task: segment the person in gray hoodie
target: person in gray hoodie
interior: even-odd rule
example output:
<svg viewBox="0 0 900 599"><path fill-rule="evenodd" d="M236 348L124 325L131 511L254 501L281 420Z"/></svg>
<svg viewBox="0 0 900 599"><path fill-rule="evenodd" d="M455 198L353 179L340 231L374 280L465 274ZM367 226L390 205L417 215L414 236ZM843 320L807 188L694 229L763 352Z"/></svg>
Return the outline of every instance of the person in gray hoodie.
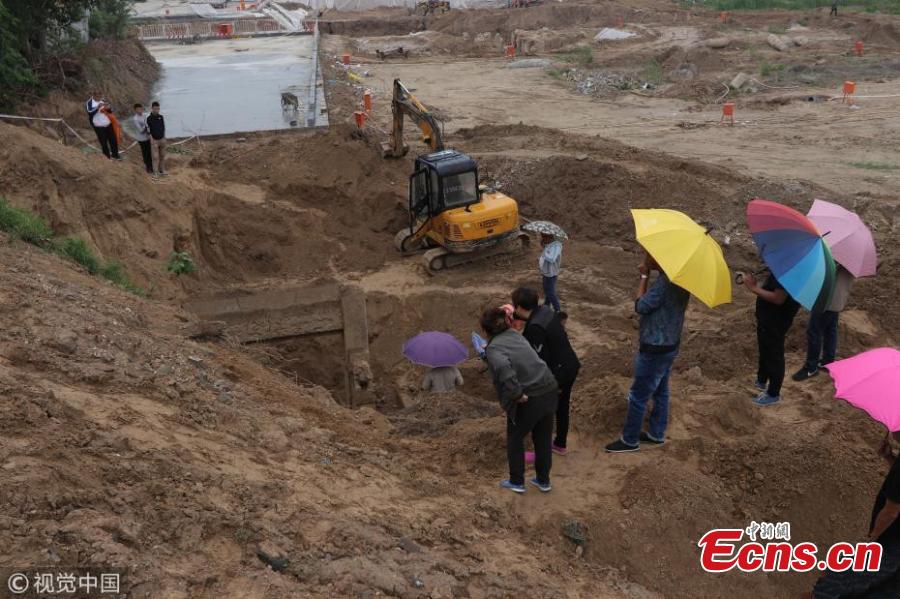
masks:
<svg viewBox="0 0 900 599"><path fill-rule="evenodd" d="M535 450L535 464L536 476L529 481L543 492L550 492L551 446L555 414L557 407L559 390L556 379L546 364L538 355L526 339L507 324L506 313L502 308L489 308L483 313L480 324L488 339L485 355L500 404L507 416L507 454L509 466L509 478L500 482L500 486L518 493L524 493L525 450L524 443L526 435L531 434Z"/></svg>

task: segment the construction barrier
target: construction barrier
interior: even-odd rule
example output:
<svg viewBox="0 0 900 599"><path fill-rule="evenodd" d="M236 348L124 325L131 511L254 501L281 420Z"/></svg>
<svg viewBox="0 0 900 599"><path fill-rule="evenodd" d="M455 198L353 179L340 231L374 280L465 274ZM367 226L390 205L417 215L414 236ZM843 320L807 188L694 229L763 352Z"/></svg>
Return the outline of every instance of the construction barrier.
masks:
<svg viewBox="0 0 900 599"><path fill-rule="evenodd" d="M132 28L133 34L142 41L167 40L176 40L192 38L206 38L229 37L234 35L249 36L274 34L290 32L272 18L242 18L226 22L214 22L206 20L175 23L151 23L138 25ZM315 23L303 23L304 32L312 33L315 29Z"/></svg>
<svg viewBox="0 0 900 599"><path fill-rule="evenodd" d="M193 22L189 24L192 37L211 37L213 34L213 27L211 23L207 22Z"/></svg>
<svg viewBox="0 0 900 599"><path fill-rule="evenodd" d="M733 126L734 124L734 119L735 103L731 102L727 102L723 104L722 115L720 119L720 125L728 119L730 125Z"/></svg>
<svg viewBox="0 0 900 599"><path fill-rule="evenodd" d="M364 107L366 113L371 113L372 109L372 94L370 90L365 90L363 95Z"/></svg>
<svg viewBox="0 0 900 599"><path fill-rule="evenodd" d="M190 37L189 28L189 24L184 23L182 24L170 24L165 26L165 33L166 39L184 39Z"/></svg>
<svg viewBox="0 0 900 599"><path fill-rule="evenodd" d="M284 30L284 28L277 22L273 19L260 19L252 21L256 23L256 33L276 33Z"/></svg>
<svg viewBox="0 0 900 599"><path fill-rule="evenodd" d="M853 103L853 96L855 92L855 82L851 81L845 81L842 90L843 94L841 103Z"/></svg>

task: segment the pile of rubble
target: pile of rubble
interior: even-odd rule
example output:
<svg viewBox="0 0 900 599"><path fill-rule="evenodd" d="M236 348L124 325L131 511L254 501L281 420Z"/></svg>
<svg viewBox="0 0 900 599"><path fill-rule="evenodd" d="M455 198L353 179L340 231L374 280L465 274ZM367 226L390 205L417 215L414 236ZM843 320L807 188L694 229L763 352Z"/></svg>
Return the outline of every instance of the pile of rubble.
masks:
<svg viewBox="0 0 900 599"><path fill-rule="evenodd" d="M578 93L595 97L607 95L612 93L634 89L654 89L653 84L643 82L627 74L604 71L588 70L569 68L560 73L561 78L574 84L574 88Z"/></svg>

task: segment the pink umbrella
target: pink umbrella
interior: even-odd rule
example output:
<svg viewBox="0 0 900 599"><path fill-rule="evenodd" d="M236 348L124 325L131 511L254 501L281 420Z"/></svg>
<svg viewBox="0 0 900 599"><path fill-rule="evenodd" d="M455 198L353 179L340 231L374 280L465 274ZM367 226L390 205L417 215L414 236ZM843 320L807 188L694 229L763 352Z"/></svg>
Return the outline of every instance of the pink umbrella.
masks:
<svg viewBox="0 0 900 599"><path fill-rule="evenodd" d="M845 268L855 277L859 277L875 275L877 263L876 249L871 232L858 215L838 205L825 201L816 199L808 212L808 216L824 236L835 260Z"/></svg>
<svg viewBox="0 0 900 599"><path fill-rule="evenodd" d="M865 411L877 421L886 425L891 432L900 431L900 351L893 348L879 348L862 353L850 358L834 362L826 366L834 381L836 390L835 396L845 400L852 405Z"/></svg>

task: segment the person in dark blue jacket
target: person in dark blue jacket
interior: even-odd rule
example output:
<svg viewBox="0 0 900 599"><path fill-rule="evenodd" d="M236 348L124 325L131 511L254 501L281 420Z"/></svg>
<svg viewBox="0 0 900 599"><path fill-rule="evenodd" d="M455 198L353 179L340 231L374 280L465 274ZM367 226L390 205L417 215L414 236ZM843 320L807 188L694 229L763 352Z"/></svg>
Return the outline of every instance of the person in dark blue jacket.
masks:
<svg viewBox="0 0 900 599"><path fill-rule="evenodd" d="M640 316L640 346L635 362L635 374L628 398L628 410L621 438L605 446L606 451L613 453L637 451L641 442L656 446L664 444L668 419L669 379L672 366L679 350L685 312L689 299L689 293L671 282L648 253L639 268L641 276L634 309ZM647 405L652 397L653 406L649 419L649 429L646 433L641 430ZM652 271L658 271L659 275L651 286L649 282Z"/></svg>

